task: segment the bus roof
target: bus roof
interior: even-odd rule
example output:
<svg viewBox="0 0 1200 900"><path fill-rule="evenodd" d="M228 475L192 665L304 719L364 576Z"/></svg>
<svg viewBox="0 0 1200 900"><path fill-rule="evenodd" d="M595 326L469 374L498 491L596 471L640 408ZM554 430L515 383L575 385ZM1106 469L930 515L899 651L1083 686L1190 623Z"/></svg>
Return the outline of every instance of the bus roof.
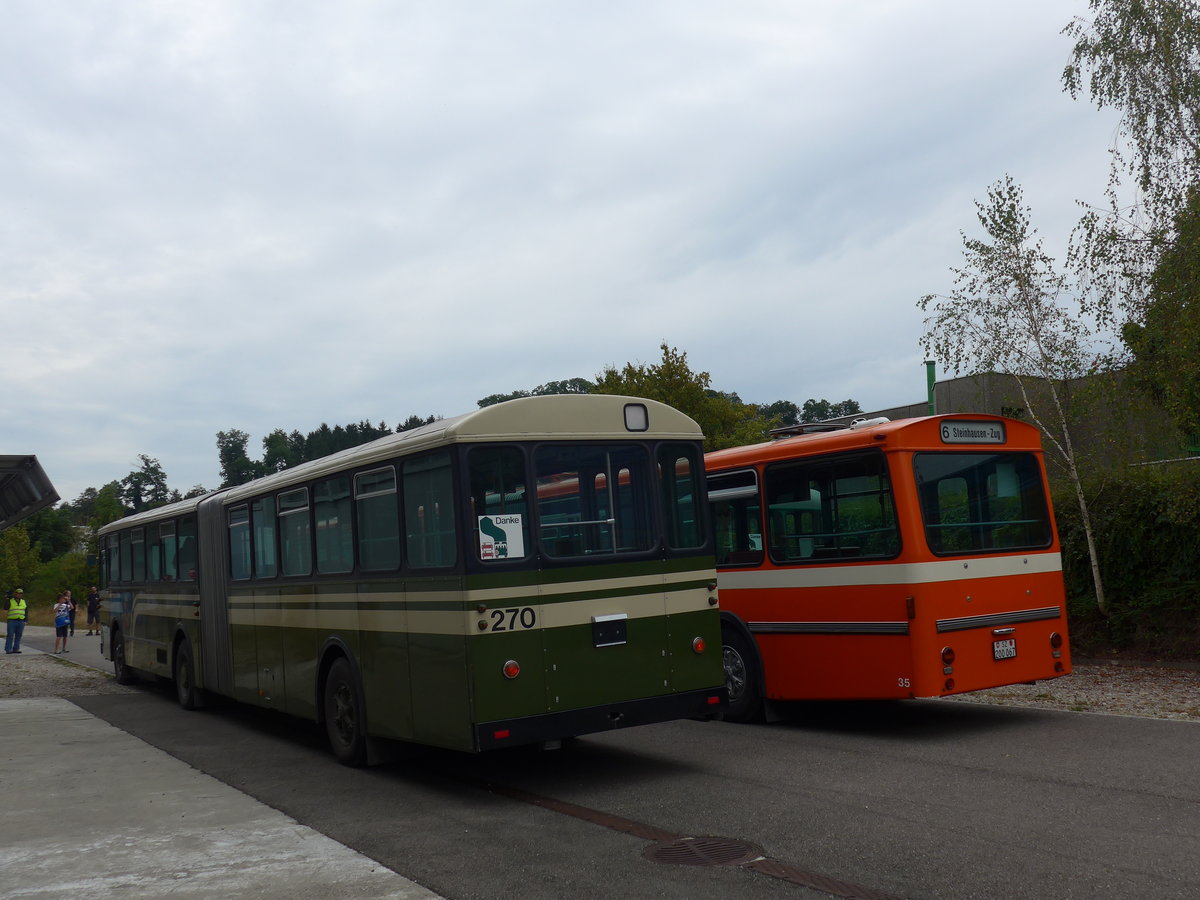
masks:
<svg viewBox="0 0 1200 900"><path fill-rule="evenodd" d="M231 503L246 497L280 489L331 473L455 443L494 441L535 441L547 439L655 439L702 440L703 434L693 419L659 401L618 395L566 394L518 398L382 438L242 484L205 495L222 494L222 503ZM130 516L102 527L97 534L192 512L204 497L180 501ZM647 413L646 430L632 430L626 425L625 410L631 404L645 406Z"/></svg>
<svg viewBox="0 0 1200 900"><path fill-rule="evenodd" d="M968 450L984 451L1002 447L1040 451L1040 433L1034 425L1004 416L965 413L939 415L878 422L873 420L844 428L797 434L758 444L709 452L705 457L706 470L721 470L763 462L874 446L893 449ZM1001 427L999 440L987 435L969 436L975 429L966 428L967 435L959 439L952 431L947 439L942 437L943 426L952 427L955 422L984 424L993 422Z"/></svg>

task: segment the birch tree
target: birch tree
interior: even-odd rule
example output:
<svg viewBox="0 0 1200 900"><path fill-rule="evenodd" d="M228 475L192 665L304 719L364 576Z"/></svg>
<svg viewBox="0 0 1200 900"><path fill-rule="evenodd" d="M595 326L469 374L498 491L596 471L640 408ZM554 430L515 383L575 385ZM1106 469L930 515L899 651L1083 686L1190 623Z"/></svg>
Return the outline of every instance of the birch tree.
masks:
<svg viewBox="0 0 1200 900"><path fill-rule="evenodd" d="M1098 108L1112 108L1121 114L1111 150L1110 174L1102 205L1084 204L1086 212L1075 232L1069 258L1097 316L1118 325L1143 322L1151 298L1152 276L1163 253L1175 246L1178 224L1191 192L1200 186L1200 5L1194 0L1089 0L1090 18L1078 17L1062 31L1075 40L1069 62L1062 75L1064 88L1074 99L1086 95Z"/></svg>
<svg viewBox="0 0 1200 900"><path fill-rule="evenodd" d="M1073 302L1072 284L1043 248L1018 185L1008 176L989 187L986 201L974 203L983 238L962 236L964 263L951 269L954 287L948 295L926 294L917 304L926 314L922 343L927 353L956 374L1003 373L1015 379L1027 412L1062 463L1075 492L1088 547L1097 605L1104 616L1107 612L1097 551L1062 390L1066 381L1086 374L1093 359L1094 328Z"/></svg>

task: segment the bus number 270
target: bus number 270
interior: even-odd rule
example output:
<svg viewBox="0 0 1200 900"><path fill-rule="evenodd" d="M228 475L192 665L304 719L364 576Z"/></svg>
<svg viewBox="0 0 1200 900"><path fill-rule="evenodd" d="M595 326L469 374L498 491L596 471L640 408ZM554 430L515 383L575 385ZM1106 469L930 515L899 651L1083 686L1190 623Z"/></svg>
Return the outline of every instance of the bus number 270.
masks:
<svg viewBox="0 0 1200 900"><path fill-rule="evenodd" d="M528 629L533 628L536 624L536 613L534 608L529 607L517 608L495 609L490 612L492 623L490 631L498 632Z"/></svg>

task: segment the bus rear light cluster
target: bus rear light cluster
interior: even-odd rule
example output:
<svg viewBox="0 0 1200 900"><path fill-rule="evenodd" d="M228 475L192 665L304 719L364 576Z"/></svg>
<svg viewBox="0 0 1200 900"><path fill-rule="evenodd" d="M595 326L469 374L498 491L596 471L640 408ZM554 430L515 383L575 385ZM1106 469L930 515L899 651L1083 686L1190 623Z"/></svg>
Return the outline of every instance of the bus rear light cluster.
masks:
<svg viewBox="0 0 1200 900"><path fill-rule="evenodd" d="M706 647L706 643L702 637L696 636L692 642L692 649L697 654L703 654Z"/></svg>
<svg viewBox="0 0 1200 900"><path fill-rule="evenodd" d="M956 658L955 650L948 646L942 649L941 654L941 658L943 665L943 674L948 675L953 674L953 664ZM948 685L952 686L952 681L948 681Z"/></svg>
<svg viewBox="0 0 1200 900"><path fill-rule="evenodd" d="M1050 636L1050 644L1052 651L1052 657L1055 659L1061 659L1061 649L1063 642L1062 636L1057 632L1052 632ZM1056 671L1062 671L1061 663L1056 667Z"/></svg>
<svg viewBox="0 0 1200 900"><path fill-rule="evenodd" d="M520 667L517 661L510 659L503 664L502 670L505 677L511 680L516 678L520 672Z"/></svg>

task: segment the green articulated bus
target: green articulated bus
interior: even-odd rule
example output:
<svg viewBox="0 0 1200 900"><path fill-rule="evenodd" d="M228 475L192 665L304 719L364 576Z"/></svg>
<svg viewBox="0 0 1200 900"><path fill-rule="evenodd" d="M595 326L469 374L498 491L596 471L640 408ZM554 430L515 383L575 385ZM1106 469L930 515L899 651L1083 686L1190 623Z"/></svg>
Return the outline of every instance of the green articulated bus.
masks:
<svg viewBox="0 0 1200 900"><path fill-rule="evenodd" d="M655 401L617 396L559 395L514 400L394 435L247 483L131 516L100 529L105 626L103 645L120 682L152 676L171 680L185 709L218 695L323 723L336 758L353 766L385 759L390 740L468 751L537 743L627 726L719 713L726 701L712 540L705 507L701 433L691 418Z"/></svg>

